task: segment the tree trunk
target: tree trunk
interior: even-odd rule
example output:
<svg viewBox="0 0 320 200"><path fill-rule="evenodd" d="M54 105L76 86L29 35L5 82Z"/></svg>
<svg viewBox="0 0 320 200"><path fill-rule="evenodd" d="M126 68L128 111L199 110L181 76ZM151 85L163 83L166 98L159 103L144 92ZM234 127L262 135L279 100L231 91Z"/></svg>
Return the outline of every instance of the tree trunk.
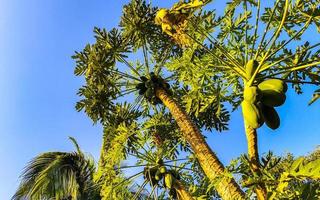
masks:
<svg viewBox="0 0 320 200"><path fill-rule="evenodd" d="M257 132L256 129L254 129L246 124L246 121L245 123L245 129L248 147L248 154L250 162L250 166L253 172L260 174L260 166L258 150L257 136ZM258 200L263 200L267 199L267 192L265 187L264 184L259 184L255 192L257 196Z"/></svg>
<svg viewBox="0 0 320 200"><path fill-rule="evenodd" d="M194 200L194 199L188 191L186 190L184 185L179 180L175 180L174 189L175 187L176 193L177 191L178 200Z"/></svg>
<svg viewBox="0 0 320 200"><path fill-rule="evenodd" d="M257 134L256 129L254 129L249 126L245 124L245 129L247 141L248 149L248 154L250 162L251 167L254 172L258 172L260 167L258 150L257 139Z"/></svg>
<svg viewBox="0 0 320 200"><path fill-rule="evenodd" d="M216 183L215 188L219 194L223 199L228 199L232 200L239 199L244 199L245 195L233 178L225 176L225 171L224 167L217 157L212 151L206 142L197 126L195 125L187 114L177 103L174 99L169 96L165 90L161 88L156 88L156 95L170 111L172 115L175 119L179 127L182 132L183 136L188 142L193 150L203 170L206 175L211 181Z"/></svg>

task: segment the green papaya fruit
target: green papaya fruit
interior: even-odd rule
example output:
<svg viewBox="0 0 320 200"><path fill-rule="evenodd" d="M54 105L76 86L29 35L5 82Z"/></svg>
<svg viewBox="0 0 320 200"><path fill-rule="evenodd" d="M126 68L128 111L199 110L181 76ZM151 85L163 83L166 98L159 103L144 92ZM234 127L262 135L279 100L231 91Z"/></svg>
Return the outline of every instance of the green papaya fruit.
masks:
<svg viewBox="0 0 320 200"><path fill-rule="evenodd" d="M170 173L166 173L164 178L165 184L168 189L171 189L173 184L173 177Z"/></svg>
<svg viewBox="0 0 320 200"><path fill-rule="evenodd" d="M261 113L257 106L254 103L244 100L241 104L243 112L243 115L245 120L247 124L248 125L253 128L256 129L262 126L263 122L263 117L262 119Z"/></svg>
<svg viewBox="0 0 320 200"><path fill-rule="evenodd" d="M270 107L276 107L280 106L284 103L286 99L286 95L282 92L278 92L274 90L262 90L261 93L261 102L265 105L269 106Z"/></svg>
<svg viewBox="0 0 320 200"><path fill-rule="evenodd" d="M168 13L169 13L167 9L161 9L156 13L155 22L157 25L161 25L163 20Z"/></svg>
<svg viewBox="0 0 320 200"><path fill-rule="evenodd" d="M154 177L157 171L157 168L155 167L151 167L153 168L148 168L146 172L149 177L149 173L151 177Z"/></svg>
<svg viewBox="0 0 320 200"><path fill-rule="evenodd" d="M161 174L162 173L166 173L166 171L167 171L165 166L162 166L159 168Z"/></svg>
<svg viewBox="0 0 320 200"><path fill-rule="evenodd" d="M280 125L280 120L279 116L277 112L273 107L268 107L270 106L263 105L262 108L262 115L267 126L272 129L274 130L278 128Z"/></svg>
<svg viewBox="0 0 320 200"><path fill-rule="evenodd" d="M144 169L144 178L150 182L153 184L151 185L154 185L158 183L158 182L155 177L156 174L158 169L156 167L148 168L148 167Z"/></svg>
<svg viewBox="0 0 320 200"><path fill-rule="evenodd" d="M243 95L244 96L244 100L248 101L249 102L253 103L257 102L260 98L260 92L258 88L259 87L253 86L249 87L245 87Z"/></svg>
<svg viewBox="0 0 320 200"><path fill-rule="evenodd" d="M162 177L162 172L161 174L160 169L158 169L155 174L155 180L159 181Z"/></svg>
<svg viewBox="0 0 320 200"><path fill-rule="evenodd" d="M269 79L267 80L266 80L262 82L258 85L258 87L261 91L268 90L273 90L279 93L284 93L286 92L288 88L286 83L284 81L277 79Z"/></svg>
<svg viewBox="0 0 320 200"><path fill-rule="evenodd" d="M250 79L256 70L259 65L259 63L255 60L252 59L248 61L245 68L246 68L246 71L247 79Z"/></svg>

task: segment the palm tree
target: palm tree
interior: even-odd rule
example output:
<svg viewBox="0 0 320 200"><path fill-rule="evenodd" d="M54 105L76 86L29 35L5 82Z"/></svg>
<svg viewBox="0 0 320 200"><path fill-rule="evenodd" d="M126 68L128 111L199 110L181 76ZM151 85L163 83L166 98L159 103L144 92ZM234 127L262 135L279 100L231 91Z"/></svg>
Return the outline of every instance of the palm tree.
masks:
<svg viewBox="0 0 320 200"><path fill-rule="evenodd" d="M100 198L98 185L94 182L93 177L95 170L95 164L93 160L82 152L74 138L70 137L70 139L76 147L76 152L46 152L34 158L26 167L21 177L21 183L18 189L12 198L12 200L20 200L25 199L36 200L40 199L71 200L99 200Z"/></svg>

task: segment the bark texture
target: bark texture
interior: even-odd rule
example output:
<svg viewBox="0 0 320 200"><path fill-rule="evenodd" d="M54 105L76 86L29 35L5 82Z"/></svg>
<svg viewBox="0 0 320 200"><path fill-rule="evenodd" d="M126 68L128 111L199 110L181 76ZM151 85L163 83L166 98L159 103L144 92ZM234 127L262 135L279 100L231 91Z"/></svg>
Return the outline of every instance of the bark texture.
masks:
<svg viewBox="0 0 320 200"><path fill-rule="evenodd" d="M248 154L250 162L250 166L253 172L260 174L260 166L258 149L257 134L257 133L256 129L251 128L250 126L246 125L246 121L245 124L245 129L248 147ZM258 200L266 200L267 198L267 192L265 186L262 184L260 184L255 191L257 196Z"/></svg>
<svg viewBox="0 0 320 200"><path fill-rule="evenodd" d="M179 200L194 200L194 199L191 195L185 188L185 187L179 180L175 180L175 184L174 187L177 193L178 199Z"/></svg>
<svg viewBox="0 0 320 200"><path fill-rule="evenodd" d="M257 138L257 134L256 130L247 125L245 125L246 136L247 140L248 148L248 155L249 157L252 170L256 172L259 171L260 165L259 160L258 147Z"/></svg>
<svg viewBox="0 0 320 200"><path fill-rule="evenodd" d="M224 167L217 157L212 151L206 142L197 126L195 125L187 114L177 102L170 96L167 93L164 89L158 88L156 91L156 95L170 111L172 115L175 119L184 137L188 142L194 151L201 166L206 175L211 181L216 182L215 188L221 197L226 200L230 200L245 199L245 195L233 178L228 177L224 175ZM219 181L216 180L219 178Z"/></svg>

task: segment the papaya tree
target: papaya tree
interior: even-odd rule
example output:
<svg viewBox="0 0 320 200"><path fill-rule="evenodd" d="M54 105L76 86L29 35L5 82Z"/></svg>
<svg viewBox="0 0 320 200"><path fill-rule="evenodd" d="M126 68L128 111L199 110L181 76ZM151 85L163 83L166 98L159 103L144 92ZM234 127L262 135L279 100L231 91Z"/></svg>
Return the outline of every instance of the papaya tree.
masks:
<svg viewBox="0 0 320 200"><path fill-rule="evenodd" d="M73 57L76 61L77 65L75 71L75 75L85 75L86 85L79 89L79 95L84 97L77 105L78 110L83 110L95 121L99 121L106 124L113 110L115 102L124 97L134 93L134 101L131 109L142 111L142 118L155 112L163 106L165 106L175 120L181 131L183 138L189 143L205 173L212 181L219 177L220 181L216 181L216 189L221 196L227 199L243 198L244 194L234 179L230 176L226 176L224 167L217 157L210 148L203 137L198 126L185 111L183 107L176 101L174 95L182 95L186 88L180 88L174 77L163 71L164 65L168 59L181 55L182 51L181 47L170 40L154 22L157 9L154 8L142 1L133 1L124 7L124 12L120 22L120 29L113 29L109 32L103 29L95 28L95 33L96 43L86 46L84 50L76 53ZM204 123L199 120L199 124L203 127L207 125L207 128L218 128L225 127L225 121L228 117L227 111L223 110L222 115L214 119ZM141 61L133 62L129 62L127 57L131 54L140 53L145 57ZM175 82L172 87L169 83L170 81ZM207 116L215 110L208 111Z"/></svg>
<svg viewBox="0 0 320 200"><path fill-rule="evenodd" d="M189 92L191 98L187 96L183 97L191 112L196 112L206 109L206 100L211 98L210 93L203 90L208 83L202 80L209 79L213 82L220 78L227 80L220 86L220 94L217 101L230 103L236 108L241 103L244 118L246 134L248 145L248 153L251 168L255 173L260 174L259 156L257 142L257 129L265 123L269 128L274 129L278 128L280 124L280 118L274 108L282 105L286 98L287 84L291 84L297 93L301 93L301 86L304 84L319 85L319 43L312 44L304 39L304 33L310 31L319 32L319 1L287 1L276 0L272 5L259 1L232 1L227 3L224 14L207 23L213 26L201 27L197 15L189 14L187 5L183 10L180 6L174 6L170 9L159 10L156 21L169 36L180 45L187 47L180 58L174 59L166 67L177 75L179 80L191 88ZM263 183L256 186L256 193L259 199L267 199L267 192L265 187ZM204 97L202 102L192 95L199 93ZM317 89L311 102L313 102L319 97ZM195 75L204 72L201 80Z"/></svg>

